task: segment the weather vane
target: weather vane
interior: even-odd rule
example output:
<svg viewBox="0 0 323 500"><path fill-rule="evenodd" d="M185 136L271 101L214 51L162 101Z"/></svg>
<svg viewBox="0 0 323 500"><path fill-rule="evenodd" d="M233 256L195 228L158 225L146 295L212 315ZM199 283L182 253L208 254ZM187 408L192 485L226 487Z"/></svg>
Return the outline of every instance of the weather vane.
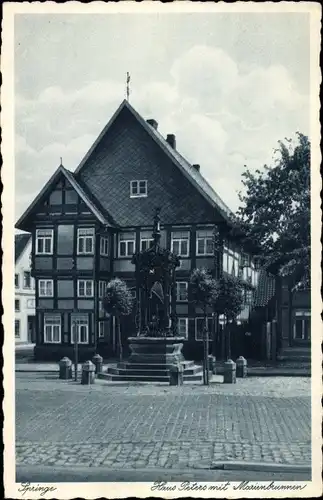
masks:
<svg viewBox="0 0 323 500"><path fill-rule="evenodd" d="M126 83L126 93L127 99L129 102L130 88L130 74L131 73L127 72Z"/></svg>

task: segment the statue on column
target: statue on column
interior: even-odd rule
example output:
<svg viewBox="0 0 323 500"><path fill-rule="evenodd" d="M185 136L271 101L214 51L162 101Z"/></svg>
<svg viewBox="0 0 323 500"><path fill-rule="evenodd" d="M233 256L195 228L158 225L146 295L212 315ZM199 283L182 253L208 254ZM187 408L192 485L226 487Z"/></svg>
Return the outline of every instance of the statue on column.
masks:
<svg viewBox="0 0 323 500"><path fill-rule="evenodd" d="M148 249L135 254L132 261L136 266L136 275L141 293L141 299L138 306L140 309L139 313L141 320L138 334L142 335L158 337L172 335L174 334L170 318L170 311L172 288L174 285L174 275L175 269L179 264L179 258L167 249L161 247L160 242L161 237L160 226L160 210L158 207L155 211L154 222L152 235L153 239L153 245Z"/></svg>

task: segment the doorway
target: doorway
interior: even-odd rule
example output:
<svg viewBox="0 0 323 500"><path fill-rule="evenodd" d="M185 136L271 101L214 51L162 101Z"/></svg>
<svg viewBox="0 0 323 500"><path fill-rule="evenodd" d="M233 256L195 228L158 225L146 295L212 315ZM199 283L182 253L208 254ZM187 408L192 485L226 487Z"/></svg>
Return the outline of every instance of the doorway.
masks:
<svg viewBox="0 0 323 500"><path fill-rule="evenodd" d="M35 343L36 341L36 335L35 320L35 316L27 316L27 341L30 343Z"/></svg>

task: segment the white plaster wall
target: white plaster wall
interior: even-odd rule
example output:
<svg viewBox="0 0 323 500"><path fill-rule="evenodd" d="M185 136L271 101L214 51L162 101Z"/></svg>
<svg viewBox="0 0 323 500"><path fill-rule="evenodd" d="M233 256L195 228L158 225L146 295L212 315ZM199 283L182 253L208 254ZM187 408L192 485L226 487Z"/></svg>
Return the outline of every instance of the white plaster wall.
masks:
<svg viewBox="0 0 323 500"><path fill-rule="evenodd" d="M24 288L24 271L30 271L31 239L20 256L15 265L15 274L19 274L19 287L15 289L15 300L20 300L20 312L15 311L15 320L20 320L20 338L15 338L16 344L24 343L28 342L28 324L27 320L28 316L35 316L35 292L34 279L31 277L31 288Z"/></svg>

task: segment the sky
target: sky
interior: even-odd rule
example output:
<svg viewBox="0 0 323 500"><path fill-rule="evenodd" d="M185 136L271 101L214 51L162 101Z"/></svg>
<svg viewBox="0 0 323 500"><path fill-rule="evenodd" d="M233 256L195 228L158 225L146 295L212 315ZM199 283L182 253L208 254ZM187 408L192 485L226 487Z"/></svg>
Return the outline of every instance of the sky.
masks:
<svg viewBox="0 0 323 500"><path fill-rule="evenodd" d="M296 132L309 133L309 18L307 13L179 13L129 14L15 14L15 212L16 219L23 213L59 165L61 156L66 168L73 172L125 96L126 72L131 73L130 102L145 119L154 117L162 134L175 133L178 151L191 162L200 164L201 172L233 212L239 207L238 192L241 188L241 175L246 165L252 170L273 163L273 154L279 139L294 137Z"/></svg>

